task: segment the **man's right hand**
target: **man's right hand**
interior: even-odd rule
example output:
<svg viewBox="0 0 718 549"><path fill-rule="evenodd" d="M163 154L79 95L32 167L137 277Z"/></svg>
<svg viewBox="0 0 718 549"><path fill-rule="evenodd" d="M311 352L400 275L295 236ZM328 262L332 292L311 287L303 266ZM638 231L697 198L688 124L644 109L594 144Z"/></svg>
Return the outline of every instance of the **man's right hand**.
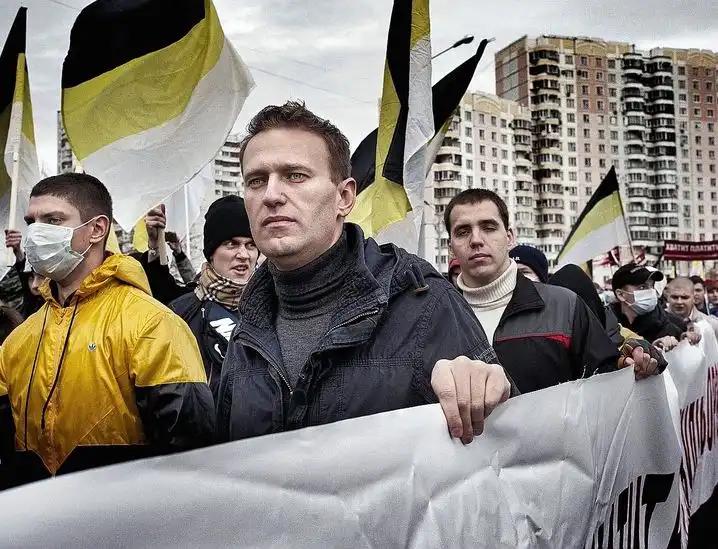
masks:
<svg viewBox="0 0 718 549"><path fill-rule="evenodd" d="M148 236L148 245L149 249L157 250L158 245L159 229L165 229L166 225L166 221L165 208L164 204L162 204L155 208L154 208L147 213L145 217L145 223Z"/></svg>
<svg viewBox="0 0 718 549"><path fill-rule="evenodd" d="M25 254L22 248L22 235L20 231L9 229L5 229L6 241L6 247L12 248L17 261L21 261L25 259Z"/></svg>

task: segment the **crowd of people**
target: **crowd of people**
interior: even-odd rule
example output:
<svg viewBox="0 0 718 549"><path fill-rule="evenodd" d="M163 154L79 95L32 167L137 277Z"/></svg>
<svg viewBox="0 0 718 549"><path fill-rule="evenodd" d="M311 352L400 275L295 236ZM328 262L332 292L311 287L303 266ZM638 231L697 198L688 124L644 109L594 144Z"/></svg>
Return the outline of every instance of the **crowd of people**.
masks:
<svg viewBox="0 0 718 549"><path fill-rule="evenodd" d="M446 278L422 259L391 244L380 245L347 220L358 192L351 174L349 142L340 130L296 101L263 109L250 122L240 150L245 197L228 196L213 203L205 214L203 254L206 261L197 274L176 239L169 239L181 281L158 258L167 216L161 205L146 214L149 251L118 256L105 250L112 220L112 199L101 181L88 174L64 174L43 179L31 190L24 243L18 231L6 231L6 243L14 252L24 297L20 310L0 309L0 483L4 488L76 470L429 403L440 402L450 435L467 444L483 431L485 418L508 397L631 366L638 378L660 374L667 364L663 354L684 339L699 341L693 324L718 310L718 286L677 277L665 289L666 304L653 286L664 274L633 263L616 270L609 300L577 266L568 265L549 276L549 263L537 248L516 244L505 202L492 191L471 188L452 199L443 216L454 259ZM709 301L701 309L698 285Z"/></svg>

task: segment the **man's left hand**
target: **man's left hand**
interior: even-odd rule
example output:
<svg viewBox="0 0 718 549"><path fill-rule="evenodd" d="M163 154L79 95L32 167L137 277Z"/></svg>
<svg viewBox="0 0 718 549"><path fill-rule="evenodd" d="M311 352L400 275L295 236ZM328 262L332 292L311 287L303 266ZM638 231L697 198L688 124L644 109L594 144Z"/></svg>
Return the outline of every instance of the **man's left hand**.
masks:
<svg viewBox="0 0 718 549"><path fill-rule="evenodd" d="M446 419L451 437L460 438L464 444L470 443L476 435L483 433L485 419L498 405L510 397L511 385L502 367L497 364L491 364L461 356L452 360L438 360L432 372L432 387L439 400Z"/></svg>

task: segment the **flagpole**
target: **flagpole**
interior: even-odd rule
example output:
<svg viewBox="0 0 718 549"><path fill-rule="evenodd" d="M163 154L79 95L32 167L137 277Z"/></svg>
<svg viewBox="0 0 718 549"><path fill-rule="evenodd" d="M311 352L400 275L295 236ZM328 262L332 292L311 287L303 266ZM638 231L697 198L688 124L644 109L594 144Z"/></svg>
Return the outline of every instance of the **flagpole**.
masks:
<svg viewBox="0 0 718 549"><path fill-rule="evenodd" d="M20 121L18 125L17 139L14 145L12 153L12 164L11 183L9 209L8 230L14 230L16 227L18 188L18 184L20 165L20 155L19 151L21 139L22 125L24 106L24 101L14 102L18 105L19 117L14 117ZM6 248L6 265L12 267L16 262L16 258L11 248Z"/></svg>
<svg viewBox="0 0 718 549"><path fill-rule="evenodd" d="M185 221L185 237L186 241L185 241L187 249L186 252L187 257L191 260L190 239L190 232L189 205L189 196L188 187L187 183L184 187L184 199Z"/></svg>

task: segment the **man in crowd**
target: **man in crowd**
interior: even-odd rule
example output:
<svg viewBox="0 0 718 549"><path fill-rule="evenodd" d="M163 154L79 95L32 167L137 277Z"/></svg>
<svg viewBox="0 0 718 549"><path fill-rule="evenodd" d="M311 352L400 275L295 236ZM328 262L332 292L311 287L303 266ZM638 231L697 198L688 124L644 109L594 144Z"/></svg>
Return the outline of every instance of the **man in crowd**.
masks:
<svg viewBox="0 0 718 549"><path fill-rule="evenodd" d="M691 279L682 277L678 277L669 282L667 288L668 310L688 323L692 323L702 320L706 321L711 327L718 339L718 319L700 311L695 303L694 294L694 288L696 283Z"/></svg>
<svg viewBox="0 0 718 549"><path fill-rule="evenodd" d="M544 283L548 283L548 260L541 250L532 246L524 245L518 245L509 250L509 256L517 265L518 271L531 281Z"/></svg>
<svg viewBox="0 0 718 549"><path fill-rule="evenodd" d="M240 439L428 403L440 400L451 434L466 443L483 430L484 417L509 396L511 386L476 320L451 284L424 261L392 245L380 246L372 239L366 239L358 226L344 222L355 204L356 182L351 178L349 141L333 124L316 116L300 103L289 102L281 106L267 106L252 119L240 150L248 217L257 247L268 258L249 282L240 302L238 322L224 363L218 399L218 429L220 440Z"/></svg>
<svg viewBox="0 0 718 549"><path fill-rule="evenodd" d="M166 265L161 265L156 252L158 245L158 231L165 227L166 220L163 208L154 208L146 217L149 251L140 260L146 271L154 294L170 300L169 307L186 321L198 342L210 388L215 396L218 389L223 360L226 355L228 342L237 321L237 308L243 291L255 270L259 253L252 237L243 198L231 195L219 199L211 204L205 216L204 235L204 254L207 262L203 264L199 278L196 282L184 286L177 284Z"/></svg>
<svg viewBox="0 0 718 549"><path fill-rule="evenodd" d="M658 303L658 295L654 286L655 282L663 279L664 275L659 271L631 263L621 266L613 275L612 285L617 301L613 306L616 315L621 325L626 327L650 342L654 342L665 336L671 336L679 340L686 331L686 324L682 319L664 310Z"/></svg>
<svg viewBox="0 0 718 549"><path fill-rule="evenodd" d="M515 246L506 203L495 193L484 189L469 189L454 197L445 210L444 218L453 254L462 263L458 285L490 339L499 358L522 393L542 389L559 383L617 369L619 353L596 318L574 292L561 288L532 282L519 272L516 262L509 257L509 250ZM641 351L635 354L642 367L647 366L650 361ZM632 357L627 364L635 362Z"/></svg>
<svg viewBox="0 0 718 549"><path fill-rule="evenodd" d="M44 281L43 277L33 272L32 270L26 271L26 258L25 253L22 247L22 235L20 231L16 230L6 230L6 247L11 248L16 258L16 262L13 268L20 281L22 289L22 304L19 310L23 317L26 318L41 308L45 300L40 296L39 288Z"/></svg>
<svg viewBox="0 0 718 549"><path fill-rule="evenodd" d="M705 281L699 276L695 275L689 278L693 285L693 290L694 302L695 306L699 312L707 314L706 291Z"/></svg>
<svg viewBox="0 0 718 549"><path fill-rule="evenodd" d="M0 350L0 417L6 422L1 426L4 475L19 483L106 464L200 446L211 442L214 425L211 395L194 338L182 320L151 297L147 280L138 262L128 256L105 254L105 244L112 222L112 201L102 182L87 174L71 173L43 179L32 190L25 218L28 225L25 250L32 269L48 279L40 289L47 303L9 336Z"/></svg>
<svg viewBox="0 0 718 549"><path fill-rule="evenodd" d="M708 301L709 314L714 316L718 316L718 281L714 280L706 280L706 289Z"/></svg>

